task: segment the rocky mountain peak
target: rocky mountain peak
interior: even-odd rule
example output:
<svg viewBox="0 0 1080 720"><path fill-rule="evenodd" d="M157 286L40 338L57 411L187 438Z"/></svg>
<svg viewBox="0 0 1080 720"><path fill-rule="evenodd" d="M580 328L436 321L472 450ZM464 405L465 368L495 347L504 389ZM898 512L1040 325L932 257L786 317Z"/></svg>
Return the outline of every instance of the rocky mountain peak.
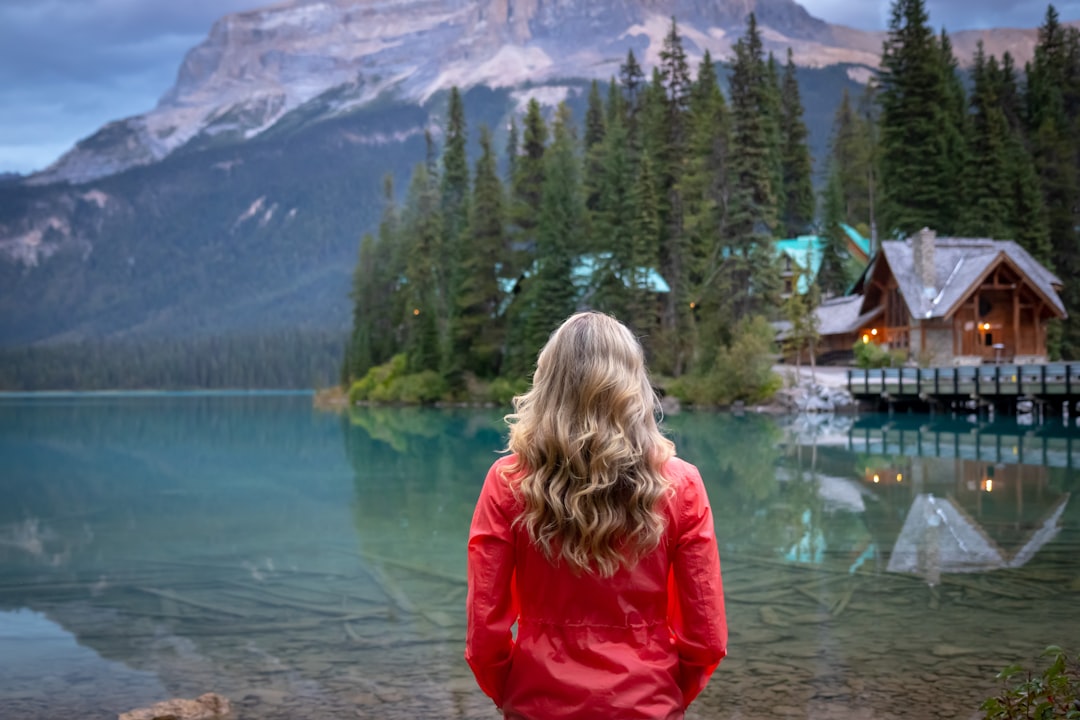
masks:
<svg viewBox="0 0 1080 720"><path fill-rule="evenodd" d="M829 24L812 16L794 0L288 0L264 8L226 16L215 23L206 39L185 56L175 84L148 114L111 123L28 181L39 184L61 181L84 182L163 158L193 141L242 141L264 132L292 111L305 107L307 118L345 113L387 93L419 103L451 85L512 87L529 83L535 86L567 77L608 78L615 74L630 47L646 68L656 63L672 17L676 18L692 61L708 50L717 61L729 57L751 11L757 14L766 48L782 56L790 46L799 65L820 66L842 63L874 67L880 54L882 35ZM961 61L971 56L959 36L953 40Z"/></svg>

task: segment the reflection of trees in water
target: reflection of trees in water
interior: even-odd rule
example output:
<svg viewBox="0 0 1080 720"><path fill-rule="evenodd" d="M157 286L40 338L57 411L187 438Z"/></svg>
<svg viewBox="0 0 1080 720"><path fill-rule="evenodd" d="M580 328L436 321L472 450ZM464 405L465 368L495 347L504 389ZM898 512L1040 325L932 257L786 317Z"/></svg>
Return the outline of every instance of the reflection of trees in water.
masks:
<svg viewBox="0 0 1080 720"><path fill-rule="evenodd" d="M814 534L814 517L820 515L820 504L815 485L801 477L780 481L784 474L779 428L772 419L758 416L739 417L708 413L686 413L667 419L666 424L680 456L698 466L710 494L719 539L723 548L739 552L781 554L799 543L806 532ZM811 518L804 517L809 509Z"/></svg>
<svg viewBox="0 0 1080 720"><path fill-rule="evenodd" d="M464 575L465 545L472 512L486 473L505 441L499 412L470 410L452 411L421 408L370 408L354 408L341 423L345 450L354 473L354 521L362 551L408 561L423 567L446 569Z"/></svg>

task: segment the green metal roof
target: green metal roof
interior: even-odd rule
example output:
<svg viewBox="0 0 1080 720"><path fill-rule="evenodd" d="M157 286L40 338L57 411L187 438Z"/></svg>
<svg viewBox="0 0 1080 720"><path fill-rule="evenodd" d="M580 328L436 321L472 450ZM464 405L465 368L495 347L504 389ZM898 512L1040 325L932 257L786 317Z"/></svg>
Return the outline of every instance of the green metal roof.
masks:
<svg viewBox="0 0 1080 720"><path fill-rule="evenodd" d="M816 235L805 235L794 238L780 239L774 242L775 252L779 255L790 257L793 263L798 265L803 271L796 289L801 294L808 291L810 281L817 276L821 266L825 239ZM850 240L868 256L870 255L870 241L852 227L846 224L840 225Z"/></svg>

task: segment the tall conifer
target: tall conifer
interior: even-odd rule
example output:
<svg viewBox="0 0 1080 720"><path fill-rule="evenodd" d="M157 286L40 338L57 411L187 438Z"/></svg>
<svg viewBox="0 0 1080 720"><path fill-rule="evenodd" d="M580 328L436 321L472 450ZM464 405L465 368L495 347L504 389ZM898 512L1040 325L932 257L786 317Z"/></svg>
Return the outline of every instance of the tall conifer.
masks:
<svg viewBox="0 0 1080 720"><path fill-rule="evenodd" d="M794 237L807 233L814 218L815 201L812 177L812 162L808 145L808 132L804 119L804 111L792 51L789 47L783 78L781 97L782 181L784 193L782 197L781 220L782 234L786 237Z"/></svg>
<svg viewBox="0 0 1080 720"><path fill-rule="evenodd" d="M951 96L944 61L944 51L929 26L924 0L894 0L881 64L879 101L881 106L882 177L885 203L881 213L886 234L908 235L925 226L933 227L940 235L954 232L952 217L959 205L949 127L956 98Z"/></svg>

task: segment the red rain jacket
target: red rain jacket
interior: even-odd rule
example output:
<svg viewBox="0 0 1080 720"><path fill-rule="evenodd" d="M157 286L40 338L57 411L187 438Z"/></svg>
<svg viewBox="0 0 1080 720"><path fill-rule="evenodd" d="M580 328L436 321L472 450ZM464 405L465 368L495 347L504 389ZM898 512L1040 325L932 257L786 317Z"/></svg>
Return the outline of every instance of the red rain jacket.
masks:
<svg viewBox="0 0 1080 720"><path fill-rule="evenodd" d="M621 568L611 579L588 573L574 574L564 562L553 566L531 542L525 529L511 526L522 508L499 471L511 461L511 456L497 460L488 473L472 519L468 551L468 625L465 656L482 690L513 720L677 720L702 689L726 652L727 633L718 551L709 501L697 468L679 459L669 459L662 471L676 490L664 507L668 528L661 545L630 570ZM516 642L510 631L515 621L519 624Z"/></svg>

